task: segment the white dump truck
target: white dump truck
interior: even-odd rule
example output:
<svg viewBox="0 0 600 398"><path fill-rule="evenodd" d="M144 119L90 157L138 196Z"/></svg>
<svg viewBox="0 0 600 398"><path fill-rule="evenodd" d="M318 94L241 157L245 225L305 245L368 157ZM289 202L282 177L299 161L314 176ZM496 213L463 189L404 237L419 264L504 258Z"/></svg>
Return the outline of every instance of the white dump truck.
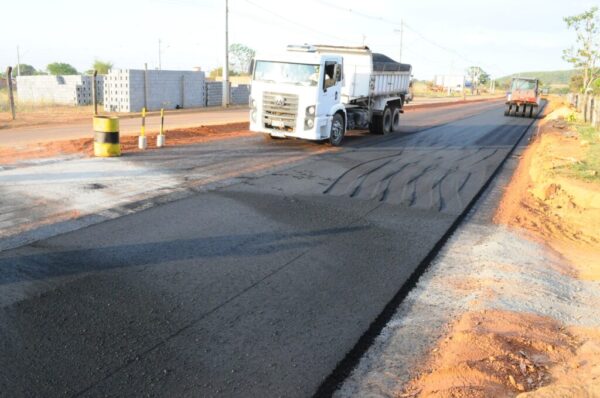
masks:
<svg viewBox="0 0 600 398"><path fill-rule="evenodd" d="M384 55L371 52L368 47L347 47L316 45L287 46L287 51L273 56L259 56L253 61L250 103L250 129L274 137L290 137L312 140L328 140L334 146L341 146L346 130L369 129L372 134L386 134L398 130L405 100L408 96L412 70L410 65L396 62Z"/></svg>

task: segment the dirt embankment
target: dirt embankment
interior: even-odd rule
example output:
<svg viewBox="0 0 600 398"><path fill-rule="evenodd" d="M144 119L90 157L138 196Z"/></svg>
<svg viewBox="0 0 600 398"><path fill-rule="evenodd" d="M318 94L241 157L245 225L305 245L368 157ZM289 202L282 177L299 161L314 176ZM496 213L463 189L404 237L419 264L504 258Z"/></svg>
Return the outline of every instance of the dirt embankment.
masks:
<svg viewBox="0 0 600 398"><path fill-rule="evenodd" d="M573 113L568 107L562 106L555 110L541 123L539 131L531 145L527 150L504 196L495 218L497 223L527 230L532 238L542 240L565 257L573 266L578 277L590 280L600 280L600 184L583 180L570 175L569 170L589 156L589 142L581 138L564 120Z"/></svg>
<svg viewBox="0 0 600 398"><path fill-rule="evenodd" d="M0 148L0 164L10 164L20 161L67 155L93 156L93 138L79 139L34 144L16 148ZM248 123L234 123L216 126L202 126L193 128L166 130L166 138L167 146L176 146L249 136L253 135L248 129ZM139 152L136 136L120 136L122 153ZM156 133L148 134L148 150L156 149Z"/></svg>
<svg viewBox="0 0 600 398"><path fill-rule="evenodd" d="M466 311L449 325L449 329L432 350L417 373L404 387L401 397L534 397L538 398L579 397L600 397L600 327L585 327L547 316L525 312L516 305L510 308ZM538 131L522 158L504 195L494 220L497 224L506 225L526 239L537 241L563 258L568 267L547 273L558 275L558 280L535 279L547 277L541 272L527 274L532 266L523 263L519 270L520 278L532 287L529 294L539 294L535 287L555 283L566 287L587 284L596 302L600 296L600 284L600 183L584 178L572 171L590 155L589 146L565 120L574 112L563 104L555 102L552 111L540 124ZM531 302L543 301L543 313L570 313L574 319L581 319L576 311L582 304L570 303L564 288L557 288L564 302L555 301L549 295L545 300L539 297L531 298ZM515 300L514 294L506 289L494 299L500 303L509 303ZM486 261L483 257L472 261ZM600 307L595 314L600 318ZM510 295L503 299L502 294Z"/></svg>

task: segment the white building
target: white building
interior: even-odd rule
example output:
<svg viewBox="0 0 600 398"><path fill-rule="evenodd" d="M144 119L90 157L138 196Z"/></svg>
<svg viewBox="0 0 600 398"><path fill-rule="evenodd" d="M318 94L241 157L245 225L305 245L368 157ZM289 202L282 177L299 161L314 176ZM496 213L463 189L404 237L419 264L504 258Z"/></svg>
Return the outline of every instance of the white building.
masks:
<svg viewBox="0 0 600 398"><path fill-rule="evenodd" d="M440 86L447 90L457 92L463 92L463 85L465 82L465 77L462 75L434 75L434 83L436 86Z"/></svg>

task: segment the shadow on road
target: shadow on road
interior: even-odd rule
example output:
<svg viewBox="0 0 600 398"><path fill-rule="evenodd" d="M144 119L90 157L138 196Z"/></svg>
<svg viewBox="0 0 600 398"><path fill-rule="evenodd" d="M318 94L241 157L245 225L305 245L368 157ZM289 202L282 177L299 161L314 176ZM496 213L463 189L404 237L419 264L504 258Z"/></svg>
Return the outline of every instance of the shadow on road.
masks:
<svg viewBox="0 0 600 398"><path fill-rule="evenodd" d="M361 226L322 229L304 232L284 233L267 232L263 233L216 236L166 241L158 241L61 251L45 250L43 252L31 255L21 255L17 253L0 259L0 285L12 283L57 277L111 269L186 260L199 259L198 265L202 265L201 260L220 257L234 257L247 258L272 254L278 252L319 246L325 236L357 232L367 228ZM315 240L309 238L320 238Z"/></svg>

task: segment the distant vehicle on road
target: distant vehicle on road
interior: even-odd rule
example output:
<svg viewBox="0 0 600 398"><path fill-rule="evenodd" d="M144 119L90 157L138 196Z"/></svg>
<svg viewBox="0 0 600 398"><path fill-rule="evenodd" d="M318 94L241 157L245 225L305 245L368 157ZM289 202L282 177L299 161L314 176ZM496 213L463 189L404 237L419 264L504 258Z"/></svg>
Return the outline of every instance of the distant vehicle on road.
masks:
<svg viewBox="0 0 600 398"><path fill-rule="evenodd" d="M387 134L399 129L401 114L408 95L412 69L411 65L399 63L382 54L372 53L368 47L344 47L320 45L304 45L300 46L289 46L284 54L257 57L253 64L253 76L250 101L250 130L267 134L271 137L291 137L312 140L328 140L334 146L341 146L346 131L354 129L368 129L374 134Z"/></svg>
<svg viewBox="0 0 600 398"><path fill-rule="evenodd" d="M507 95L506 107L504 114L506 116L512 116L533 117L537 112L540 102L539 80L534 78L513 78L511 82L511 88Z"/></svg>

